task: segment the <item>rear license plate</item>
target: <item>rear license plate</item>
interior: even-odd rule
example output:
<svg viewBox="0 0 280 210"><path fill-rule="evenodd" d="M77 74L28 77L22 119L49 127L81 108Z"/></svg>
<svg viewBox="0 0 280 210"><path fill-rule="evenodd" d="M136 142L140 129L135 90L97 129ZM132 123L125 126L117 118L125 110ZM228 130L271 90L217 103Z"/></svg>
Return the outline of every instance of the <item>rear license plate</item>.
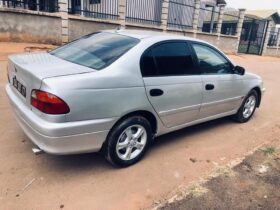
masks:
<svg viewBox="0 0 280 210"><path fill-rule="evenodd" d="M17 89L17 91L21 93L22 96L26 97L26 87L19 82L16 77L17 76L13 77L13 81L12 82L13 86Z"/></svg>

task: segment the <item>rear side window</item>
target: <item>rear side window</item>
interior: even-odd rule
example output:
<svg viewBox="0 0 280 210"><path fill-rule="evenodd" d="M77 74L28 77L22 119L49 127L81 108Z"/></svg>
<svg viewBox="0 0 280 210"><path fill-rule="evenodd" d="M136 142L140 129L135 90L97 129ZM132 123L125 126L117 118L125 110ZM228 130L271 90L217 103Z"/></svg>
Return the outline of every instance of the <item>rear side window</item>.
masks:
<svg viewBox="0 0 280 210"><path fill-rule="evenodd" d="M139 40L134 38L116 34L110 33L97 33L85 36L73 42L52 51L49 53L60 58L71 62L98 70L102 69L111 64L134 46L139 43Z"/></svg>
<svg viewBox="0 0 280 210"><path fill-rule="evenodd" d="M147 51L143 54L141 60L140 64L143 77L169 76L184 75L189 75L196 74L195 69L194 71L194 66L191 53L186 42L168 42L166 43L158 44Z"/></svg>

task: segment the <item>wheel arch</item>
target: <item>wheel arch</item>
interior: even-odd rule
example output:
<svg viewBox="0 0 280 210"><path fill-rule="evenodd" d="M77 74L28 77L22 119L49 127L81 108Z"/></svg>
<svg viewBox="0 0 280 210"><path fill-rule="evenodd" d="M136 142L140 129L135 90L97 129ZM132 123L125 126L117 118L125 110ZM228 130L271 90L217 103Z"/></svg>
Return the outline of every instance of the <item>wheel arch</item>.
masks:
<svg viewBox="0 0 280 210"><path fill-rule="evenodd" d="M141 116L147 119L149 122L151 126L153 134L154 136L157 132L158 126L157 119L153 113L149 111L143 110L137 110L139 111L134 111L126 114L119 119L114 125L113 128L116 125L120 122L132 116Z"/></svg>
<svg viewBox="0 0 280 210"><path fill-rule="evenodd" d="M262 98L262 93L260 87L256 86L258 87L255 87L251 90L255 90L257 92L258 96L257 107L260 107L261 102Z"/></svg>
<svg viewBox="0 0 280 210"><path fill-rule="evenodd" d="M104 142L100 151L103 152L104 152L106 148L105 147L107 143L108 139L108 137L113 128L119 123L124 120L132 116L140 116L144 117L148 120L151 125L152 131L152 133L154 137L157 132L158 128L158 124L157 119L153 113L149 111L143 110L139 110L137 111L133 111L126 114L116 121L110 130L110 131L106 138L106 141Z"/></svg>

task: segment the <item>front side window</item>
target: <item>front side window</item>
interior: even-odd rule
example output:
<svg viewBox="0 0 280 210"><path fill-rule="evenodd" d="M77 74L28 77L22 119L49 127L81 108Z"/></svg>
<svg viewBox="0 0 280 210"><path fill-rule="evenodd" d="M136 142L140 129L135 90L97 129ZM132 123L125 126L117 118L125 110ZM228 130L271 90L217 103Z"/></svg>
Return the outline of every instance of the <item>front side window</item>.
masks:
<svg viewBox="0 0 280 210"><path fill-rule="evenodd" d="M98 70L102 69L111 64L134 46L139 43L139 40L131 37L110 33L97 33L85 36L73 42L56 49L49 53L64 60L71 62Z"/></svg>
<svg viewBox="0 0 280 210"><path fill-rule="evenodd" d="M198 44L194 44L192 45L197 56L200 68L200 71L204 74L228 74L232 73L232 67L231 63L218 52L212 48L204 45Z"/></svg>
<svg viewBox="0 0 280 210"><path fill-rule="evenodd" d="M142 75L145 77L166 76L187 75L195 74L193 61L191 53L186 42L169 42L165 43L159 44L146 51L143 55L141 59L141 67Z"/></svg>

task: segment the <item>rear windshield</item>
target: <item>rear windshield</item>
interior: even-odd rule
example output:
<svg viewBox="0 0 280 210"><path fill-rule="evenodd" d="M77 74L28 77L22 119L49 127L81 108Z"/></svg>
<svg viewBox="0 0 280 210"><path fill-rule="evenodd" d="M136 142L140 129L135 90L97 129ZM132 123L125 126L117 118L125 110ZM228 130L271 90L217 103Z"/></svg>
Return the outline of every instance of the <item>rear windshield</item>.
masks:
<svg viewBox="0 0 280 210"><path fill-rule="evenodd" d="M62 59L98 70L100 70L111 64L129 50L136 45L139 41L138 39L126 36L110 33L102 32L88 35L81 38L64 46L57 48L49 53L53 55Z"/></svg>

